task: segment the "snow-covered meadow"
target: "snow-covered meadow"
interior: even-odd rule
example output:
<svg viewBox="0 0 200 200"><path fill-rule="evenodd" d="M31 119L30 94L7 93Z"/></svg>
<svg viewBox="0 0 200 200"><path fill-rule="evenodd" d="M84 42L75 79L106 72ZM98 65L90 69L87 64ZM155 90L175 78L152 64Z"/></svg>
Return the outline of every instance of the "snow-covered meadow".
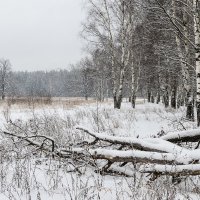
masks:
<svg viewBox="0 0 200 200"><path fill-rule="evenodd" d="M28 146L20 140L13 140L6 136L2 132L0 148L1 149L0 160L0 199L20 199L39 200L47 199L58 200L71 199L75 200L84 199L127 199L200 199L200 178L196 178L188 177L179 184L172 184L171 177L161 177L154 181L150 181L148 176L135 171L133 177L101 175L95 167L90 167L88 162L82 163L77 162L75 167L73 162L65 159L55 158ZM2 130L6 130L12 132L16 131L20 133L29 132L46 135L53 138L60 147L69 147L80 142L86 138L90 141L90 137L76 130L76 126L83 126L93 131L113 136L141 138L139 139L154 137L161 134L165 134L179 130L191 129L196 128L196 124L185 120L185 109L181 108L176 112L172 109L166 109L161 105L145 103L142 99L137 102L136 110L132 109L130 103L124 101L120 110L113 109L112 102L96 103L83 103L75 106L47 105L42 107L38 106L2 105L0 118Z"/></svg>

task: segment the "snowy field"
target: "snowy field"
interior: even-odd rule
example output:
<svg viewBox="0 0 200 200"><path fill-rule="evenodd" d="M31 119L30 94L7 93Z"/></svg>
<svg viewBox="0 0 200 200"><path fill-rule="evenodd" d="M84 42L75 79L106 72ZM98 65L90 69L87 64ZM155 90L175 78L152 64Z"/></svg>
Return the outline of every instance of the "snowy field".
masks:
<svg viewBox="0 0 200 200"><path fill-rule="evenodd" d="M92 199L112 200L133 199L178 199L200 199L200 178L196 178L188 177L179 184L172 184L171 178L167 177L162 177L150 183L149 177L136 171L133 177L128 177L105 175L103 176L94 172L93 167L81 163L76 171L69 172L73 167L73 163L60 159L49 157L42 153L34 152L33 148L30 148L18 140L12 140L2 133L0 147L1 151L0 158L0 200L14 199L19 200L62 200L69 199L73 200ZM123 102L121 110L114 110L111 102L99 103L92 102L69 106L58 105L44 106L2 105L0 119L2 130L25 132L36 130L43 134L50 136L61 146L66 147L81 141L84 138L88 136L82 134L74 128L78 125L86 127L93 131L114 136L132 137L143 138L156 136L161 133L166 134L175 131L196 128L196 124L185 120L185 109L181 108L177 111L170 109L165 109L162 105L150 104L146 103L142 100L138 100L135 111L128 102Z"/></svg>

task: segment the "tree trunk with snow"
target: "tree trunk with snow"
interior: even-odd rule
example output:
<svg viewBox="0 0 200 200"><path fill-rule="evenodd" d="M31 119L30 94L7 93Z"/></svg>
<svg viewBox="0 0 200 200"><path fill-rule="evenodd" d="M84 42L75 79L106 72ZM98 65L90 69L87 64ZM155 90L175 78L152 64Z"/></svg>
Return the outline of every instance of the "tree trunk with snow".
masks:
<svg viewBox="0 0 200 200"><path fill-rule="evenodd" d="M136 82L135 77L136 79L135 75L135 71L133 61L132 62L132 69L131 84L131 100L132 108L135 108L136 94L137 88L135 87L137 87L135 83Z"/></svg>
<svg viewBox="0 0 200 200"><path fill-rule="evenodd" d="M199 5L199 1L197 0L193 0L194 23L194 27L195 41L195 47L196 45L195 52L195 56L196 60L195 61L196 71L196 75L197 93L196 101L197 111L197 125L200 126L200 20Z"/></svg>
<svg viewBox="0 0 200 200"><path fill-rule="evenodd" d="M184 42L184 44L185 56L182 48L181 37L177 32L175 36L175 37L178 54L180 61L182 76L183 84L186 94L186 108L187 106L186 117L187 119L192 120L194 119L194 115L193 102L191 90L191 83L190 85L191 79L189 72L189 68L187 62L187 58L189 51L188 46L188 42L186 38L188 38L188 34L187 25L188 24L187 13L185 10L183 13L183 33L185 37ZM177 17L177 8L176 1L174 0L172 1L173 13L173 19L175 20ZM176 23L175 21L174 23Z"/></svg>
<svg viewBox="0 0 200 200"><path fill-rule="evenodd" d="M130 57L129 41L130 29L131 24L130 23L129 18L131 13L128 13L127 8L128 4L125 3L128 3L124 0L121 0L119 3L119 10L120 24L121 34L120 32L121 50L120 54L121 53L119 73L119 82L118 86L115 90L114 97L114 107L120 110L123 97L123 91L125 76L125 71L128 66Z"/></svg>
<svg viewBox="0 0 200 200"><path fill-rule="evenodd" d="M119 88L117 93L116 100L116 106L117 104L116 108L119 109L121 108L122 98L122 92L124 84L124 80L125 70L125 66L123 66L122 70L121 68L120 79Z"/></svg>

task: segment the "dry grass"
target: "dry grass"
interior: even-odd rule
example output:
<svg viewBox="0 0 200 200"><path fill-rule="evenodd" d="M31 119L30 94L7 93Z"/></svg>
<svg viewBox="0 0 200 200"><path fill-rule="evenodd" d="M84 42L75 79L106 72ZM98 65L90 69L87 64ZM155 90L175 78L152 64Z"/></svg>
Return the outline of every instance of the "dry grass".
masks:
<svg viewBox="0 0 200 200"><path fill-rule="evenodd" d="M22 109L35 108L46 108L51 107L55 108L60 107L58 108L68 109L73 108L77 106L91 104L96 102L97 101L93 98L89 98L88 100L84 100L86 99L82 97L55 97L51 98L47 97L17 97L15 98L6 98L6 100L4 101L0 101L0 107L9 107L13 109L18 108ZM106 103L111 102L111 99L107 101L105 101Z"/></svg>
<svg viewBox="0 0 200 200"><path fill-rule="evenodd" d="M94 104L95 103L97 102L95 98L90 98L87 100L86 101L84 97L16 97L12 98L6 98L6 100L4 101L0 100L0 107L3 108L10 107L8 108L15 109L31 109L49 108L56 108L71 109L77 106ZM104 103L111 106L113 105L113 99L111 98L107 99L106 98L104 102L101 102L101 104L105 104ZM144 102L144 100L140 98L138 100L137 98L136 104L143 104ZM124 98L123 102L128 102L128 99Z"/></svg>

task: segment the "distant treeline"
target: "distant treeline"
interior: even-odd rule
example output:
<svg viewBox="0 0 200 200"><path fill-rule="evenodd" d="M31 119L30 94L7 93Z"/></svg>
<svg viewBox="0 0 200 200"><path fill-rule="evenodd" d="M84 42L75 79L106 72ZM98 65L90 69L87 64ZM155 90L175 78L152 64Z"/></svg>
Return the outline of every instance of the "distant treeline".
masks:
<svg viewBox="0 0 200 200"><path fill-rule="evenodd" d="M10 96L14 96L18 97L23 96L40 96L44 97L49 96L61 97L59 96L74 97L83 96L83 88L81 70L77 69L74 69L70 71L66 70L60 70L58 71L54 70L46 72L45 71L25 72L12 72L9 82L7 90L7 95Z"/></svg>
<svg viewBox="0 0 200 200"><path fill-rule="evenodd" d="M97 84L96 77L90 76L88 72L87 74L81 69L75 68L69 71L67 70L54 70L46 72L45 71L25 72L11 72L8 82L6 90L6 96L15 97L24 97L28 96L43 97L84 97L86 98L99 96L99 90L102 94L100 96L107 97L112 95L111 92L111 88L110 84L107 84L107 88L100 88L101 92L99 89L99 84Z"/></svg>

